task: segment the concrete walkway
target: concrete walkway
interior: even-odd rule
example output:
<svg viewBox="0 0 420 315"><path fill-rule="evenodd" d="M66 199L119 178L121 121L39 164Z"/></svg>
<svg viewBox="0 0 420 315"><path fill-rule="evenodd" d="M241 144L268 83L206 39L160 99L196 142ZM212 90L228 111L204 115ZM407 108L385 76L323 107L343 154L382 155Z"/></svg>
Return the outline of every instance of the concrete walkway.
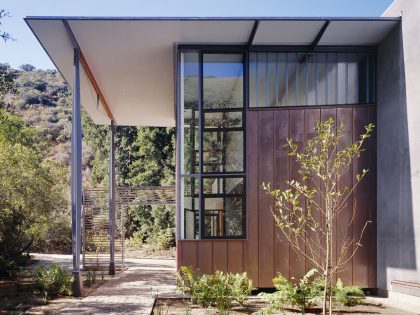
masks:
<svg viewBox="0 0 420 315"><path fill-rule="evenodd" d="M157 294L162 295L162 294L175 293L176 285L176 267L174 259L142 258L144 259L127 259L126 265L128 269L114 277L98 288L85 298L79 299L66 299L64 306L54 310L54 314L150 314L153 306L154 298ZM66 260L61 258L59 263L68 267ZM46 258L37 256L36 258L41 260ZM67 258L71 261L71 255Z"/></svg>

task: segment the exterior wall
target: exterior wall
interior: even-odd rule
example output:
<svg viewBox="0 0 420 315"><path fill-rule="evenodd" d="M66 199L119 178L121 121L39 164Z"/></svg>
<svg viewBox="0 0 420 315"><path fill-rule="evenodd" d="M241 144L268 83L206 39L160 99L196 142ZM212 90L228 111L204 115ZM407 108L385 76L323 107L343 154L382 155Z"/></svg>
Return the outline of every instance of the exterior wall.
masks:
<svg viewBox="0 0 420 315"><path fill-rule="evenodd" d="M273 200L267 196L261 188L261 182L271 182L274 186L281 187L285 180L297 176L297 166L288 155L288 151L283 148L286 137L292 137L299 145L312 135L314 121L331 117L344 124L348 131L344 140L349 143L356 140L367 123L376 121L376 106L356 105L355 106L290 108L248 110L246 139L247 149L247 240L178 240L178 266L189 265L199 268L202 272L209 273L219 270L234 272L246 271L253 281L256 288L272 287L272 279L278 271L289 277L300 277L311 267L306 263L297 261L296 254L278 236L271 211ZM346 179L350 183L355 180L356 174L366 167L371 170L354 193L346 209L340 215L337 226L338 242L343 234L343 229L351 219L354 208L356 213L351 231L355 237L360 234L360 230L368 219L373 221L366 231L362 242L364 246L359 249L346 270L338 276L347 284L352 283L368 288L376 288L376 143L374 136L369 139L366 150L354 164Z"/></svg>
<svg viewBox="0 0 420 315"><path fill-rule="evenodd" d="M420 44L419 40L420 28L418 21L420 10L420 2L411 0L396 0L384 14L384 16L402 16L402 23L385 38L379 46L378 55L378 197L378 288L385 290L394 290L391 285L391 281L396 280L414 282L420 282L420 260L418 252L420 248L420 94L419 84L420 80Z"/></svg>

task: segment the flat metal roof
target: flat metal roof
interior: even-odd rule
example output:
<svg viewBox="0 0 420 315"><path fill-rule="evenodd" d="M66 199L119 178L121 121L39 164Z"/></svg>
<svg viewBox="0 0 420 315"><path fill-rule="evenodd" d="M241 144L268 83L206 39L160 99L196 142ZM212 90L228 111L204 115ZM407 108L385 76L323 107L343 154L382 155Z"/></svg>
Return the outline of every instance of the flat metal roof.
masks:
<svg viewBox="0 0 420 315"><path fill-rule="evenodd" d="M73 51L76 41L82 52L97 84L92 84L88 73L81 72L81 97L83 106L96 124L110 124L109 116L98 99L95 87L99 86L117 124L122 125L157 126L175 126L175 63L174 48L175 44L238 45L276 45L309 46L315 43L320 46L362 46L378 44L401 19L390 17L370 17L366 18L348 17L181 17L55 17L30 16L24 19L52 61L68 83L72 86L73 66ZM74 36L73 42L69 34L69 30Z"/></svg>

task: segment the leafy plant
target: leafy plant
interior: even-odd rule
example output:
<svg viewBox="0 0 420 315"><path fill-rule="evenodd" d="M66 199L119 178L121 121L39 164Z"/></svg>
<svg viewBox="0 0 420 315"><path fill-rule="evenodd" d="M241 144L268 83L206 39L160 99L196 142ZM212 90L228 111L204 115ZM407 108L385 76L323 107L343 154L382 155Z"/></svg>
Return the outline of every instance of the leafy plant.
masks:
<svg viewBox="0 0 420 315"><path fill-rule="evenodd" d="M364 292L363 291L360 287L351 285L349 286L344 286L342 281L339 278L333 291L335 304L343 306L352 306L357 305L362 303L365 296Z"/></svg>
<svg viewBox="0 0 420 315"><path fill-rule="evenodd" d="M211 275L200 275L197 270L195 270L189 267L182 267L178 275L178 285L181 292L191 296L192 303L199 304L204 307L208 307L213 306L217 308L221 314L227 314L231 308L234 301L242 305L246 296L250 294L253 289L252 282L247 276L246 273L237 274L225 273L218 271Z"/></svg>
<svg viewBox="0 0 420 315"><path fill-rule="evenodd" d="M35 271L34 279L35 287L39 292L44 294L45 298L50 297L56 296L60 294L65 295L71 295L71 284L74 278L67 272L65 268L61 267L56 263L52 263L49 267L42 266L38 267Z"/></svg>
<svg viewBox="0 0 420 315"><path fill-rule="evenodd" d="M322 297L323 281L321 277L314 277L317 272L316 269L310 269L297 284L294 284L281 274L279 274L272 280L277 292L272 293L260 293L259 296L262 296L268 303L267 307L259 311L259 314L270 314L275 310L284 310L285 306L298 306L303 315L310 308L316 305Z"/></svg>

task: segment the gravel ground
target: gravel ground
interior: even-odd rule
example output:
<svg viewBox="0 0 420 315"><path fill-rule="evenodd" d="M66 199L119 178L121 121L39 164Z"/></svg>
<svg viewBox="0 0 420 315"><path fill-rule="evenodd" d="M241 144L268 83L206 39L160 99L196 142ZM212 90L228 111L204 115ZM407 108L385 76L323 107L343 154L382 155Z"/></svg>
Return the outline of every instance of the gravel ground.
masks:
<svg viewBox="0 0 420 315"><path fill-rule="evenodd" d="M161 314L182 315L186 314L197 315L214 315L218 314L217 310L213 308L205 309L197 305L191 305L187 300L177 299L167 299L161 298L154 308L154 315ZM336 308L334 312L335 315L348 315L346 314L361 315L373 314L382 315L414 315L419 313L410 312L405 310L400 310L389 306L385 306L369 300L367 300L365 304L352 307L348 307ZM234 315L252 314L262 308L264 304L260 299L250 299L245 307L235 306L229 314ZM278 312L272 314L295 315L301 314L300 311L291 309L284 312ZM308 314L322 314L322 309L313 309L315 310L305 313Z"/></svg>

